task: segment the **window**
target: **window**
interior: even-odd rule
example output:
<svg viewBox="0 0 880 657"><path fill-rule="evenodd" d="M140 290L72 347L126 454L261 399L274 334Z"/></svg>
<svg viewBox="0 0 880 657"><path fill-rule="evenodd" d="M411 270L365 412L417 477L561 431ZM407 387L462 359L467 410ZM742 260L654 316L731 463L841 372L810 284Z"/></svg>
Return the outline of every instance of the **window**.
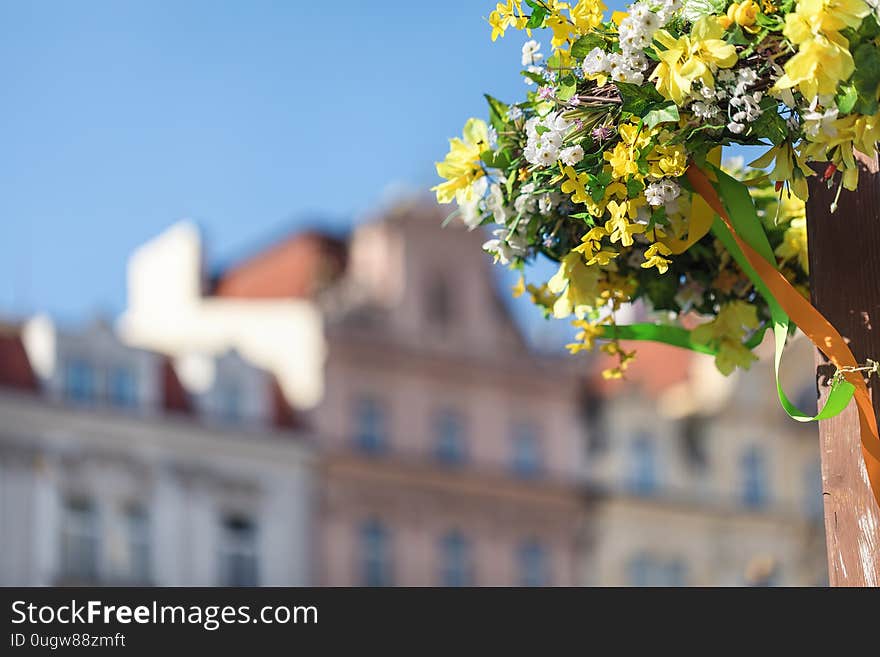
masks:
<svg viewBox="0 0 880 657"><path fill-rule="evenodd" d="M580 400L579 413L584 432L585 450L587 457L599 456L607 450L609 431L603 400L598 395L585 391Z"/></svg>
<svg viewBox="0 0 880 657"><path fill-rule="evenodd" d="M257 586L258 580L257 529L250 519L240 516L227 516L222 521L220 541L220 581L222 586Z"/></svg>
<svg viewBox="0 0 880 657"><path fill-rule="evenodd" d="M520 585L530 587L547 586L549 582L549 567L547 554L545 549L537 540L528 540L519 545L517 552L517 558L519 571Z"/></svg>
<svg viewBox="0 0 880 657"><path fill-rule="evenodd" d="M125 512L126 537L127 535L128 578L131 582L144 583L149 581L151 572L150 523L148 512L142 507L138 505L130 505Z"/></svg>
<svg viewBox="0 0 880 657"><path fill-rule="evenodd" d="M705 469L708 463L708 456L706 446L706 419L698 415L690 415L681 420L681 439L685 460L689 467L695 470L701 471Z"/></svg>
<svg viewBox="0 0 880 657"><path fill-rule="evenodd" d="M137 380L134 372L131 368L125 367L116 367L111 370L108 380L108 400L112 405L124 408L132 408L138 406L138 399Z"/></svg>
<svg viewBox="0 0 880 657"><path fill-rule="evenodd" d="M808 465L804 472L805 508L805 513L807 517L813 520L821 520L824 516L824 506L823 483L820 463L818 459Z"/></svg>
<svg viewBox="0 0 880 657"><path fill-rule="evenodd" d="M440 585L452 587L473 586L473 574L471 550L470 542L460 531L452 531L441 538L440 545L440 557L441 561L440 574Z"/></svg>
<svg viewBox="0 0 880 657"><path fill-rule="evenodd" d="M64 372L64 389L66 397L73 401L82 403L93 402L96 396L96 376L94 368L86 360L74 359L66 364Z"/></svg>
<svg viewBox="0 0 880 657"><path fill-rule="evenodd" d="M242 395L239 386L229 382L225 382L219 386L216 393L217 405L217 417L224 422L230 424L238 424L243 420Z"/></svg>
<svg viewBox="0 0 880 657"><path fill-rule="evenodd" d="M635 493L641 495L650 495L656 492L658 486L656 468L655 443L647 433L638 433L631 444L632 458L630 480L630 489Z"/></svg>
<svg viewBox="0 0 880 657"><path fill-rule="evenodd" d="M435 416L433 429L434 437L434 454L436 459L445 464L456 465L465 461L466 457L465 430L463 417L458 413L451 411L442 411Z"/></svg>
<svg viewBox="0 0 880 657"><path fill-rule="evenodd" d="M769 496L767 470L763 452L758 448L753 446L747 449L741 459L741 468L743 488L743 505L752 508L763 508L768 502Z"/></svg>
<svg viewBox="0 0 880 657"><path fill-rule="evenodd" d="M84 498L69 498L64 504L62 515L60 548L61 546L61 571L64 578L93 583L98 578L99 526L97 510L92 501Z"/></svg>
<svg viewBox="0 0 880 657"><path fill-rule="evenodd" d="M359 568L360 583L365 586L390 586L392 582L390 536L386 527L377 520L369 520L361 525L359 532L359 555L360 561Z"/></svg>
<svg viewBox="0 0 880 657"><path fill-rule="evenodd" d="M357 402L355 409L355 443L358 448L365 452L374 454L384 452L387 447L388 439L388 425L385 409L376 399L366 398Z"/></svg>
<svg viewBox="0 0 880 657"><path fill-rule="evenodd" d="M641 552L629 561L627 568L628 585L636 587L681 587L686 586L686 565L682 559L660 559Z"/></svg>
<svg viewBox="0 0 880 657"><path fill-rule="evenodd" d="M513 428L513 445L512 464L514 472L519 476L532 477L539 475L543 467L542 456L539 441L539 434L537 428L530 424L519 424Z"/></svg>
<svg viewBox="0 0 880 657"><path fill-rule="evenodd" d="M427 304L426 314L428 322L435 326L442 328L448 326L452 317L452 296L447 282L445 278L438 276L429 285L426 296Z"/></svg>

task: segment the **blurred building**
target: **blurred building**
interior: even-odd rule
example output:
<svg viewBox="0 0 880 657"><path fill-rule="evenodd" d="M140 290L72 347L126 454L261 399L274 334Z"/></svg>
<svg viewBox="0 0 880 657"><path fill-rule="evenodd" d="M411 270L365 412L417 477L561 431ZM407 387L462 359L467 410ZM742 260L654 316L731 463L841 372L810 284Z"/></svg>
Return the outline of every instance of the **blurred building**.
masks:
<svg viewBox="0 0 880 657"><path fill-rule="evenodd" d="M626 382L599 382L592 388L600 397L591 404L589 439L585 464L590 480L605 500L597 508L592 527L597 541L585 557L584 582L600 585L673 586L825 585L827 581L820 464L816 426L792 421L779 406L769 352L749 370L724 378L715 370L713 359L663 345L646 343L629 345L639 353ZM812 345L800 336L787 350L783 380L805 410L816 405Z"/></svg>
<svg viewBox="0 0 880 657"><path fill-rule="evenodd" d="M634 345L640 354L624 382L601 380L602 359L539 351L528 344L499 292L492 266L480 247L484 237L455 223L443 229L440 209L416 202L400 204L342 239L310 231L271 244L217 275L209 275L198 229L181 222L138 249L129 260L129 304L115 331L100 323L78 333L60 331L41 317L5 334L0 353L0 523L5 539L0 578L9 583L142 582L159 584L496 585L812 585L826 581L816 427L791 422L778 406L770 364L764 359L748 372L724 379L709 358L651 343ZM785 380L804 408L815 403L811 349L806 341L794 341Z"/></svg>
<svg viewBox="0 0 880 657"><path fill-rule="evenodd" d="M565 355L541 356L530 352L500 298L479 235L457 226L443 229L438 210L402 205L378 221L364 224L344 243L314 233L296 236L254 255L207 284L197 234L181 224L142 248L132 259L129 284L132 301L120 324L129 342L175 354L194 348L235 349L252 354L256 345L271 357L261 361L288 383L289 398L308 427L320 455L316 577L328 585L398 584L403 585L570 585L579 582L581 544L589 499L582 482L583 425L579 416L584 372ZM188 254L183 280L202 280L186 306L166 302L165 281L152 274L183 253ZM269 333L256 318L285 315L289 326L308 316L310 331ZM317 399L302 391L321 391Z"/></svg>
<svg viewBox="0 0 880 657"><path fill-rule="evenodd" d="M293 416L271 374L251 366L233 351L215 356L193 354L177 363L160 354L124 346L108 326L99 322L79 332L60 330L46 318L36 318L22 327L5 325L0 332L0 470L0 585L118 584L135 585L309 584L311 521L311 458L308 447L292 428Z"/></svg>

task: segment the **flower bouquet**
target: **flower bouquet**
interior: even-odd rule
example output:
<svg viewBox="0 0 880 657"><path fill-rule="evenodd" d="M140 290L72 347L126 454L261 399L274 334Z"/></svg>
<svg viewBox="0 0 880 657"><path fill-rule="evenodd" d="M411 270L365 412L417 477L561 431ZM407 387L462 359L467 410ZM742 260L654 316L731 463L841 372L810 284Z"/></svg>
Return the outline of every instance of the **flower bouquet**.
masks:
<svg viewBox="0 0 880 657"><path fill-rule="evenodd" d="M440 203L457 202L456 213L469 228L493 224L492 237L484 246L496 262L525 272L525 265L542 254L558 262L558 272L547 281L526 281L522 273L513 293L526 294L549 316L572 319L578 330L571 352L599 347L617 359L605 376L622 377L633 355L620 340L659 340L713 355L721 373L749 366L767 328L775 333L778 363L788 334L796 324L828 354L840 372L820 418L839 412L855 393L863 421L863 435L878 442L876 424L859 367L842 338L810 304L804 205L810 175L841 192L858 185L857 152L874 155L880 134L880 17L876 0L641 0L607 18L602 0L507 0L488 15L492 41L515 29L527 32L521 60L526 98L509 104L488 95L488 121L470 118L436 171L445 181L433 188ZM615 313L622 305L641 300L668 319L618 326ZM766 152L748 166L721 167L722 145L765 146ZM815 419L797 411L777 385L784 409L799 420ZM534 38L539 32L549 38L549 53ZM880 482L880 457L871 478ZM822 163L816 173L808 162Z"/></svg>

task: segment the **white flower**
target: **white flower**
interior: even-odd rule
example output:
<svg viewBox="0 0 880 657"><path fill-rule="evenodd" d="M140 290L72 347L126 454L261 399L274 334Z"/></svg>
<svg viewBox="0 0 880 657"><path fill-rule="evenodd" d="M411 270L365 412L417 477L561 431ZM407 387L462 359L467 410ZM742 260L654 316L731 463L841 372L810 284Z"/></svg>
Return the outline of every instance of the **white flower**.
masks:
<svg viewBox="0 0 880 657"><path fill-rule="evenodd" d="M545 216L551 214L554 206L553 199L550 193L546 193L541 196L538 201L538 209L541 214Z"/></svg>
<svg viewBox="0 0 880 657"><path fill-rule="evenodd" d="M479 226L482 221L482 214L479 209L479 201L474 201L460 206L460 213L463 223L467 226L469 230L472 230Z"/></svg>
<svg viewBox="0 0 880 657"><path fill-rule="evenodd" d="M649 205L656 207L663 205L664 201L662 188L659 183L652 183L645 188L644 193L646 199Z"/></svg>
<svg viewBox="0 0 880 657"><path fill-rule="evenodd" d="M501 186L496 183L494 183L489 186L485 201L486 210L492 213L497 223L501 224L505 223L509 213L505 205L505 202Z"/></svg>
<svg viewBox="0 0 880 657"><path fill-rule="evenodd" d="M507 114L508 119L512 121L517 120L523 116L523 112L522 109L516 106L513 106L508 109Z"/></svg>
<svg viewBox="0 0 880 657"><path fill-rule="evenodd" d="M494 238L487 241L483 244L483 249L494 255L497 261L504 265L509 264L512 259L516 257L522 257L526 255L528 250L528 243L523 228L519 227L512 235L508 234L508 230L504 228L500 228L493 231Z"/></svg>
<svg viewBox="0 0 880 657"><path fill-rule="evenodd" d="M545 120L545 126L554 131L561 133L569 129L573 122L564 118L561 113L554 115L552 115Z"/></svg>
<svg viewBox="0 0 880 657"><path fill-rule="evenodd" d="M838 117L838 110L836 106L832 106L822 112L815 109L815 103L813 103L810 109L802 113L804 133L811 138L815 138L820 134L824 134L831 139L837 136L837 130L833 123Z"/></svg>
<svg viewBox="0 0 880 657"><path fill-rule="evenodd" d="M539 53L540 45L536 40L529 40L524 43L522 47L522 57L521 62L523 67L536 64L543 58L543 54Z"/></svg>
<svg viewBox="0 0 880 657"><path fill-rule="evenodd" d="M532 117L527 120L524 127L526 134L529 139L537 138L537 134L536 127L542 123L538 117Z"/></svg>
<svg viewBox="0 0 880 657"><path fill-rule="evenodd" d="M730 121L726 126L729 131L735 134L742 134L745 129L745 125L734 121Z"/></svg>
<svg viewBox="0 0 880 657"><path fill-rule="evenodd" d="M691 109L695 115L699 118L709 119L715 116L720 112L720 108L711 104L698 101L692 104Z"/></svg>
<svg viewBox="0 0 880 657"><path fill-rule="evenodd" d="M538 149L536 157L538 163L544 166L552 166L557 161L559 154L558 148L548 145Z"/></svg>
<svg viewBox="0 0 880 657"><path fill-rule="evenodd" d="M590 76L605 72L607 72L608 59L605 52L600 48L596 47L587 54L582 64L582 69L586 76Z"/></svg>
<svg viewBox="0 0 880 657"><path fill-rule="evenodd" d="M560 153L560 159L565 165L574 166L582 160L584 156L583 148L579 145L575 145L563 149Z"/></svg>

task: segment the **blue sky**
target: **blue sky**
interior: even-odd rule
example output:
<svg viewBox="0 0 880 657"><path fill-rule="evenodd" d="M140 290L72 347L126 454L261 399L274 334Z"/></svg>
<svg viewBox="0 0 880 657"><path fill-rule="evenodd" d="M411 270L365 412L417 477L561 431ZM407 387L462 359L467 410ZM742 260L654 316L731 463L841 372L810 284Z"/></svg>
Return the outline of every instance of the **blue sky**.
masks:
<svg viewBox="0 0 880 657"><path fill-rule="evenodd" d="M469 115L484 115L483 91L510 100L524 93L518 59L523 36L515 32L493 44L484 20L494 3L475 0L448 0L444 2L346 2L149 0L54 2L0 2L0 81L4 95L0 117L0 222L0 314L10 316L46 310L62 320L82 319L98 312L115 315L124 307L126 258L132 249L179 218L193 218L205 229L212 261L229 261L270 237L307 223L341 230L396 190L425 188L436 182L432 165Z"/></svg>

